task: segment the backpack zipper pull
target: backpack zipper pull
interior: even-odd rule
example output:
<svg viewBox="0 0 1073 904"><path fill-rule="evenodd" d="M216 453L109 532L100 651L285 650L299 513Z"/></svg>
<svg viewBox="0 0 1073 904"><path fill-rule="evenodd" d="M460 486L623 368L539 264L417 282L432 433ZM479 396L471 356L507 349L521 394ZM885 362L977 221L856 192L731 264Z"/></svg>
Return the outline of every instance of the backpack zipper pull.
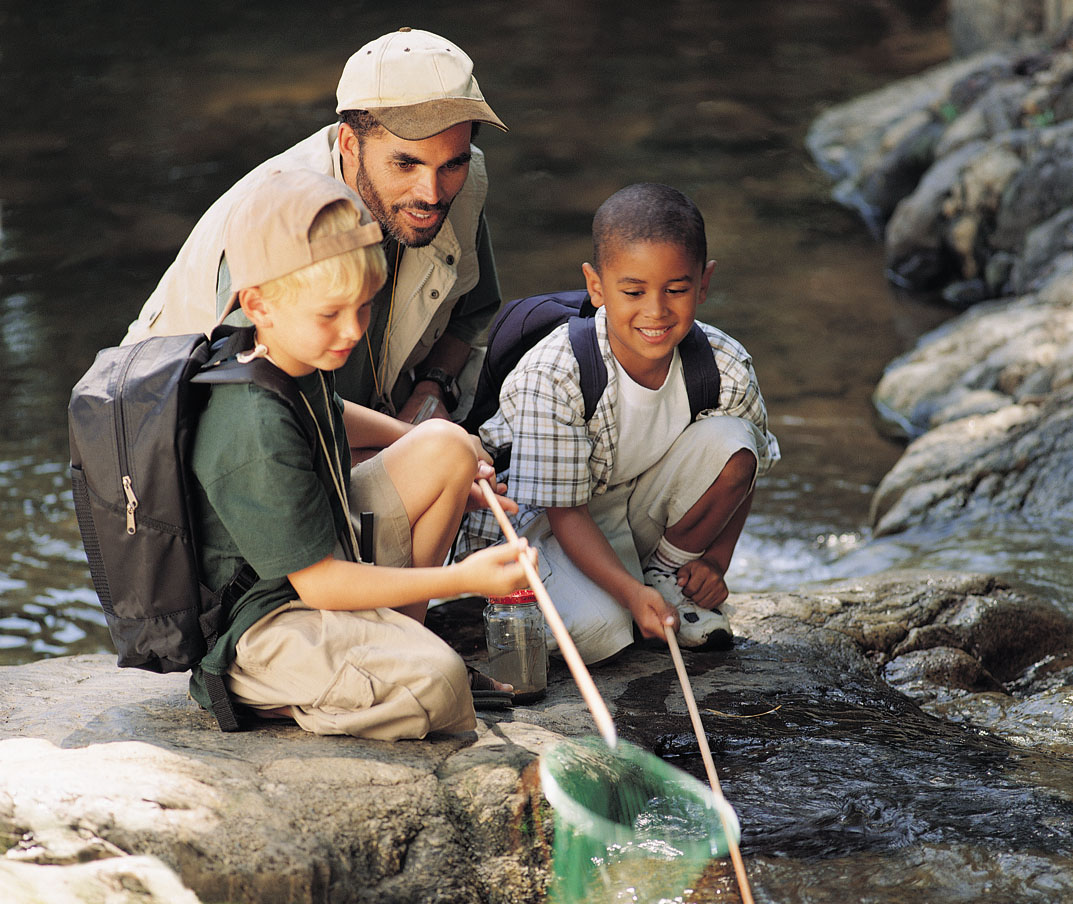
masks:
<svg viewBox="0 0 1073 904"><path fill-rule="evenodd" d="M136 532L135 515L135 511L138 506L138 501L133 491L131 478L125 475L122 479L123 487L127 499L126 512L126 529L128 534L132 535Z"/></svg>

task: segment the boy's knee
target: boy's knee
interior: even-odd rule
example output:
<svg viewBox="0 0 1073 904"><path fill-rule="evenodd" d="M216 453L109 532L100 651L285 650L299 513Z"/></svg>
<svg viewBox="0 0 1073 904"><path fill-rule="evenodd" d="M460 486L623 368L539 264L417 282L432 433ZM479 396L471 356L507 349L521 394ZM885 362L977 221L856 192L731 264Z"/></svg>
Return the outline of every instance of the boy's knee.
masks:
<svg viewBox="0 0 1073 904"><path fill-rule="evenodd" d="M615 603L615 609L608 609L573 613L568 626L568 631L584 663L591 667L609 662L634 642L634 637L632 616ZM558 644L553 637L548 637L548 649L558 652Z"/></svg>
<svg viewBox="0 0 1073 904"><path fill-rule="evenodd" d="M468 465L471 461L476 466L476 452L470 435L461 426L441 418L434 418L416 425L413 435L426 443L429 454L439 461L449 459L452 464Z"/></svg>
<svg viewBox="0 0 1073 904"><path fill-rule="evenodd" d="M728 490L745 495L752 487L757 473L757 457L750 449L738 449L729 459L718 477L716 482Z"/></svg>

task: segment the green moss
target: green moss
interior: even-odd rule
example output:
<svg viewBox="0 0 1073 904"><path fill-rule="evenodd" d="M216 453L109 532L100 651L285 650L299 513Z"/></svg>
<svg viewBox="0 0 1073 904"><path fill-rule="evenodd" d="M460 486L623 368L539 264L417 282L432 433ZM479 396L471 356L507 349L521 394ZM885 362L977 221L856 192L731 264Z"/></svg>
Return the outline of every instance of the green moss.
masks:
<svg viewBox="0 0 1073 904"><path fill-rule="evenodd" d="M945 123L951 123L958 117L960 112L955 104L951 101L947 101L940 106L939 110L939 114Z"/></svg>

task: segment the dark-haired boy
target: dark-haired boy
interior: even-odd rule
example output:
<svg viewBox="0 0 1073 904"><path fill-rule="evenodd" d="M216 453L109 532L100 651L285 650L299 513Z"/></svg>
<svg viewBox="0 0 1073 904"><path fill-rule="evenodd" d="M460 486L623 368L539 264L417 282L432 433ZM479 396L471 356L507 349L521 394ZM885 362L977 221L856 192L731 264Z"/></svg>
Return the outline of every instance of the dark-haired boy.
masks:
<svg viewBox="0 0 1073 904"><path fill-rule="evenodd" d="M499 411L479 429L483 444L493 453L510 445L509 493L523 507L516 520L520 531L540 551L541 575L586 663L598 663L613 656L634 641L634 624L644 638L663 638L666 625L676 628L681 645L697 649L729 646L733 633L718 607L728 596L724 576L751 505L755 480L780 457L748 353L740 344L718 329L702 323L720 373L719 405L691 417L678 345L694 326L696 308L705 298L715 261L707 261L703 218L693 201L669 186L646 183L623 188L599 207L593 225L594 259L582 268L596 312L597 337L609 380L591 419L585 421L577 362L564 325L528 351L502 385ZM497 536L486 512L467 515L461 555Z"/></svg>

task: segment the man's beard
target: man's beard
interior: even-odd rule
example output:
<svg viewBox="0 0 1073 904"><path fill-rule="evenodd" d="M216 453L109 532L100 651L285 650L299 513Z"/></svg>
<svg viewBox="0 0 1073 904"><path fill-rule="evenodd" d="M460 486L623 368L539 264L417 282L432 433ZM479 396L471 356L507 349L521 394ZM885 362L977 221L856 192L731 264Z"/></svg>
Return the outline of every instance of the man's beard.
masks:
<svg viewBox="0 0 1073 904"><path fill-rule="evenodd" d="M404 233L399 223L402 206L398 205L388 209L369 177L363 161L359 159L359 164L356 176L356 186L359 194L373 216L380 224L383 230L401 245L408 247L425 247L433 241L442 227L452 202L442 202L435 204L417 201L407 204L404 208L425 212L442 212L443 216L436 224L425 229L415 228L412 235Z"/></svg>

